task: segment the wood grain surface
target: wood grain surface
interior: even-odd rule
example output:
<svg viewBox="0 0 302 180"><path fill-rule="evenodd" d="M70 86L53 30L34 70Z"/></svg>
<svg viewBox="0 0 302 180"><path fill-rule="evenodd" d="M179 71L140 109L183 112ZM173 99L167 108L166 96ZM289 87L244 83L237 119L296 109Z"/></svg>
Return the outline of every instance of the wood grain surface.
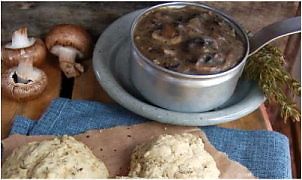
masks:
<svg viewBox="0 0 302 180"><path fill-rule="evenodd" d="M74 83L74 87L72 93L72 99L81 99L99 101L105 103L114 103L114 102L107 94L103 89L99 83L98 83L93 71L92 62L91 58L90 60L84 61L83 64L85 68L85 73L79 77L75 79Z"/></svg>

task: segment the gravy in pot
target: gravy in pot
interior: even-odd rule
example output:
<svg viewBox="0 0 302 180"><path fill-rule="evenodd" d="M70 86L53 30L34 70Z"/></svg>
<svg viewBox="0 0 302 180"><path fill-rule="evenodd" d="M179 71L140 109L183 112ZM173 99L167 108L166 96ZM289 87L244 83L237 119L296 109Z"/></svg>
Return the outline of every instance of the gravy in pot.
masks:
<svg viewBox="0 0 302 180"><path fill-rule="evenodd" d="M207 74L213 74L225 71L235 66L242 58L244 51L244 44L236 34L234 29L220 17L208 10L188 5L184 7L180 8L163 7L154 9L143 15L134 30L134 43L140 52L154 63L160 66L170 70L186 74L198 75Z"/></svg>

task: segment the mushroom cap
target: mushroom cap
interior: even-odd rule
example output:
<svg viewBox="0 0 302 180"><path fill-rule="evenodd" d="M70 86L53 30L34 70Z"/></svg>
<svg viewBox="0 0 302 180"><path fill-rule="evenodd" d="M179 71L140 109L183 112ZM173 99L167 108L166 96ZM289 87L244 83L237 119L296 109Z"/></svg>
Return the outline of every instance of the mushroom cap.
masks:
<svg viewBox="0 0 302 180"><path fill-rule="evenodd" d="M77 25L69 24L61 24L53 27L47 35L45 40L47 48L48 48L50 52L52 47L57 45L65 47L71 47L76 49L82 53L83 57L83 58L88 57L91 53L91 45L92 41L90 36L86 30L82 27Z"/></svg>
<svg viewBox="0 0 302 180"><path fill-rule="evenodd" d="M26 84L22 83L16 83L14 80L13 76L16 71L17 67L14 67L9 69L2 74L2 83L1 81L2 92L8 97L15 100L20 101L25 101L33 99L37 97L44 91L46 87L48 82L46 74L41 70L37 68L34 68L34 72L35 71L41 75L36 79Z"/></svg>
<svg viewBox="0 0 302 180"><path fill-rule="evenodd" d="M22 59L22 56L32 56L33 58L33 62L34 66L39 66L45 61L47 54L47 50L45 45L41 39L37 38L36 38L34 43L30 46L23 48L11 48L8 46L4 46L2 49L2 60L5 66L10 67L16 66L19 64L19 60ZM26 53L21 53L21 51L22 50Z"/></svg>

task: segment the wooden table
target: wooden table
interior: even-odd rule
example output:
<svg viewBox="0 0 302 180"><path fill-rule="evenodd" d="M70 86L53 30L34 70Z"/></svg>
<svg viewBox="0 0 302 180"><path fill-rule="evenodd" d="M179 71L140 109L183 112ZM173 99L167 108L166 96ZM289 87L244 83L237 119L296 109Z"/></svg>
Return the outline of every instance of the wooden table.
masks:
<svg viewBox="0 0 302 180"><path fill-rule="evenodd" d="M8 41L12 31L23 25L28 26L31 35L43 37L50 27L55 24L64 23L70 23L79 24L87 28L93 37L95 41L106 27L119 17L134 10L150 6L158 3L152 2L141 2L137 3L121 2L116 3L110 2L89 3L73 2L65 2L29 3L15 2L2 2L2 44L6 41ZM91 59L87 59L84 63L85 67L85 73L77 79L66 79L62 74L59 68L57 58L49 55L46 63L40 68L45 71L49 79L49 83L45 92L37 99L27 102L19 103L6 98L2 95L1 106L2 104L1 115L1 139L7 137L15 115L21 115L34 120L38 119L46 109L52 100L58 97L65 97L73 99L79 99L92 100L107 103L114 103L98 83L95 78L92 67ZM256 32L264 26L283 19L294 16L298 6L298 2L206 2L206 3L218 8L233 16L239 23L252 32ZM222 127L243 129L250 130L260 129L273 130L268 120L264 106L261 106L258 110L238 120L220 125ZM282 49L284 49L288 38L284 38L274 43Z"/></svg>
<svg viewBox="0 0 302 180"><path fill-rule="evenodd" d="M8 134L15 115L22 115L31 119L35 120L39 119L48 106L51 101L52 100L58 97L69 97L72 99L80 99L97 101L105 103L115 103L107 94L102 88L97 81L94 75L92 66L92 62L90 59L84 62L86 72L79 77L75 79L66 79L58 67L58 64L55 57L50 57L45 65L41 69L47 73L49 79L49 83L47 88L43 94L38 98L34 100L27 102L19 103L7 98L2 94L2 109L1 113L2 121L2 131L1 136L3 140ZM232 128L247 129L271 129L271 127L268 120L263 117L263 114L260 109L259 109L247 116L235 121L219 125L219 126Z"/></svg>

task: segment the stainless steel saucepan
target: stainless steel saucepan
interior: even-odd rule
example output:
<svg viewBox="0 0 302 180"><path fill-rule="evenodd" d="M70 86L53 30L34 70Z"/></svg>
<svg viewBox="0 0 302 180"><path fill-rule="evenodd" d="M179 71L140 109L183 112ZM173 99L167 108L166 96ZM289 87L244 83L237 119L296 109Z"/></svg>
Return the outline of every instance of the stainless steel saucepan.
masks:
<svg viewBox="0 0 302 180"><path fill-rule="evenodd" d="M131 80L134 86L147 100L156 105L170 110L182 112L204 112L218 107L227 101L233 94L239 78L241 75L248 57L270 42L278 38L295 33L301 32L301 17L295 17L269 25L258 32L254 34L254 36L249 38L247 34L241 26L229 16L218 10L212 7L200 3L176 2L172 3L161 4L150 8L142 12L133 22L131 32L131 63L130 68ZM245 52L241 61L234 67L226 71L220 73L208 75L189 75L176 72L166 69L155 64L144 56L138 49L134 41L134 31L138 23L144 14L157 8L165 7L169 7L173 8L178 7L183 7L186 6L194 6L200 8L206 9L220 16L233 27L237 34L244 44L245 48Z"/></svg>

